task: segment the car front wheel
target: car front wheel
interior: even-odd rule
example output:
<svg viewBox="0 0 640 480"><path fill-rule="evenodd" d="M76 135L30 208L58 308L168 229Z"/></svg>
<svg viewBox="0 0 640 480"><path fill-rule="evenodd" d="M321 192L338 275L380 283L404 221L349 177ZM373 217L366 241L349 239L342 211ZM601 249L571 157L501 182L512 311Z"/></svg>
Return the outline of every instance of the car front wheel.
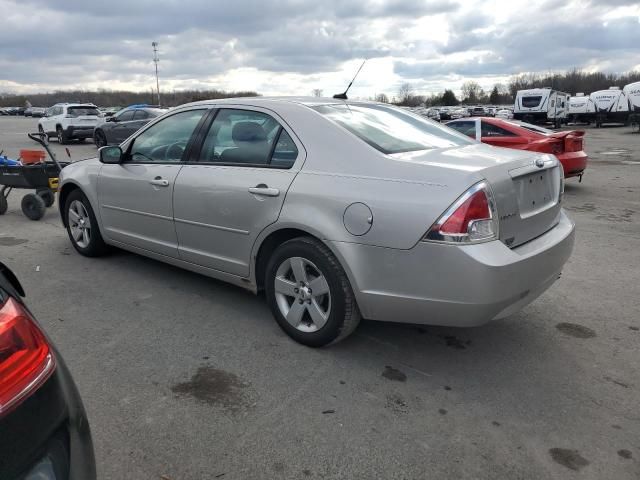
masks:
<svg viewBox="0 0 640 480"><path fill-rule="evenodd" d="M77 251L81 254L88 257L95 257L103 255L107 252L108 248L102 238L94 212L86 196L78 188L70 193L65 202L65 222L67 231L72 244Z"/></svg>
<svg viewBox="0 0 640 480"><path fill-rule="evenodd" d="M298 342L311 347L320 347L342 340L354 331L360 320L360 314L347 276L335 257L327 247L319 241L308 237L301 237L287 241L277 248L270 259L266 270L265 283L266 297L271 310L280 327L291 337Z"/></svg>

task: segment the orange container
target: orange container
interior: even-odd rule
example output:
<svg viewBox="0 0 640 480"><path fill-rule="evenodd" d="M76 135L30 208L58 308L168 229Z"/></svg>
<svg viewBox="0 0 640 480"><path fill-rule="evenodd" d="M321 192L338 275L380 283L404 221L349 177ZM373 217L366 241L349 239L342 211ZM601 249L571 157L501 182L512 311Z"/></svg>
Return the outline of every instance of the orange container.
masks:
<svg viewBox="0 0 640 480"><path fill-rule="evenodd" d="M24 149L20 151L20 157L23 164L31 164L40 163L44 161L45 157L45 151Z"/></svg>

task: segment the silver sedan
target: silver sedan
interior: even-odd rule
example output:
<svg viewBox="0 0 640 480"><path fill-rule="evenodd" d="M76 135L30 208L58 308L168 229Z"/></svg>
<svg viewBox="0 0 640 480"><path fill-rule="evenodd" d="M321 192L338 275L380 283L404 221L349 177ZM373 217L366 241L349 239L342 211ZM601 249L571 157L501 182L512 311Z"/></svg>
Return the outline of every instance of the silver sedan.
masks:
<svg viewBox="0 0 640 480"><path fill-rule="evenodd" d="M100 148L99 158L70 164L61 173L59 200L61 216L75 250L86 256L104 255L112 245L265 294L276 321L289 336L308 346L321 346L343 339L355 329L360 319L470 327L514 313L543 293L558 277L573 248L574 226L561 207L563 191L562 169L554 156L490 147L413 113L384 104L312 98L248 98L199 102L178 107L153 121L118 146Z"/></svg>

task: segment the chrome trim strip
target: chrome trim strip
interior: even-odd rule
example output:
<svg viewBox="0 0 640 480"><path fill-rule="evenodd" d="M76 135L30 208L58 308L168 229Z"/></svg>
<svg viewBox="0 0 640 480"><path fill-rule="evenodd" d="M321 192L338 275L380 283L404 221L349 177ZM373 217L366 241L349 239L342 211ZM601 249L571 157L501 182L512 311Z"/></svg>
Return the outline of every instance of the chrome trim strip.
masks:
<svg viewBox="0 0 640 480"><path fill-rule="evenodd" d="M209 224L187 220L183 219L175 218L175 222L196 226L201 227L224 231L244 235L249 235L249 231L227 227Z"/></svg>
<svg viewBox="0 0 640 480"><path fill-rule="evenodd" d="M156 214L129 209L103 204L102 207L107 209L129 213L156 218L164 220L173 221L174 218Z"/></svg>

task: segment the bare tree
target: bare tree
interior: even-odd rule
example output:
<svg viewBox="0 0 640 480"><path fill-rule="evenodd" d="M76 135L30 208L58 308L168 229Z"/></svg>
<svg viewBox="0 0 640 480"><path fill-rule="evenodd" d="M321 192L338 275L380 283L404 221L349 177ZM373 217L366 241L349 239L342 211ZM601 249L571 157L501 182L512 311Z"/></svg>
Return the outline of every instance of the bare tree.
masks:
<svg viewBox="0 0 640 480"><path fill-rule="evenodd" d="M412 97L414 92L414 89L411 84L407 82L399 86L398 93L398 104L402 105L406 105L410 103Z"/></svg>
<svg viewBox="0 0 640 480"><path fill-rule="evenodd" d="M383 93L382 93L375 95L375 101L381 103L389 103L389 99L387 95Z"/></svg>
<svg viewBox="0 0 640 480"><path fill-rule="evenodd" d="M463 100L468 103L477 103L484 95L484 91L477 82L473 81L467 81L461 86Z"/></svg>
<svg viewBox="0 0 640 480"><path fill-rule="evenodd" d="M317 88L312 90L312 95L315 97L322 97L323 95L323 90Z"/></svg>

